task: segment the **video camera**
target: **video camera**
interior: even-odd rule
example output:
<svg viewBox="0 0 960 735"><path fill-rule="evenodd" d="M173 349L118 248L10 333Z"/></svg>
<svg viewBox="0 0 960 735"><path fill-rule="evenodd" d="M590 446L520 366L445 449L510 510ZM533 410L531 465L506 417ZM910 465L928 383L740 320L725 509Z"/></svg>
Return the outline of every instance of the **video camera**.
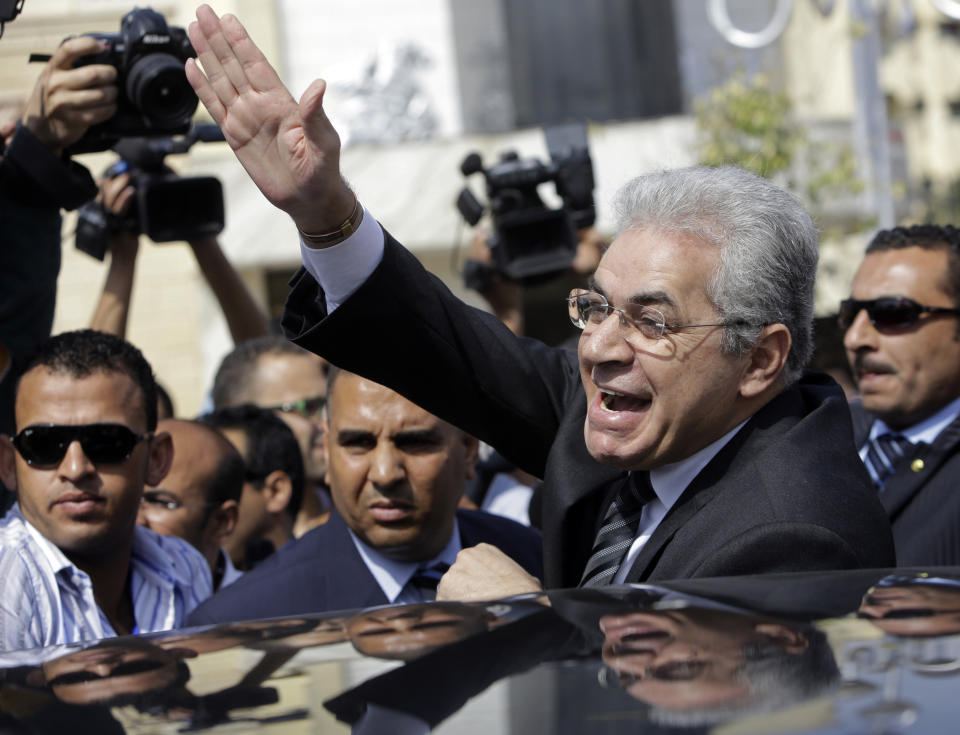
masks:
<svg viewBox="0 0 960 735"><path fill-rule="evenodd" d="M130 214L122 218L107 212L100 202L89 202L79 209L75 240L76 248L99 260L104 260L109 234L118 230L145 234L156 242L192 240L213 236L221 232L225 224L225 209L221 182L215 177L180 177L164 164L166 155L186 153L195 142L212 142L225 140L217 125L197 125L181 138L125 138L113 146L122 159L107 170L108 177L129 171L136 195Z"/></svg>
<svg viewBox="0 0 960 735"><path fill-rule="evenodd" d="M0 37L2 37L5 23L14 20L23 9L24 0L0 0Z"/></svg>
<svg viewBox="0 0 960 735"><path fill-rule="evenodd" d="M504 152L497 164L484 169L479 153L470 153L461 164L461 171L466 177L478 172L484 175L494 230L488 243L491 250L491 267L472 262L465 272L466 286L481 290L491 271L500 273L509 279L528 285L544 282L562 274L570 267L576 253L579 229L591 226L595 220L593 167L588 148L586 128L582 123L547 127L544 132L551 161L546 164L536 159L521 159L515 151ZM456 204L461 214L470 225L476 225L486 208L466 186L459 194ZM549 209L538 194L538 185L552 181L563 204L559 209Z"/></svg>
<svg viewBox="0 0 960 735"><path fill-rule="evenodd" d="M77 59L75 66L106 64L116 67L118 89L117 112L109 120L91 127L67 152L71 154L102 151L112 147L119 139L134 136L166 136L187 133L199 100L188 81L184 69L186 59L197 56L183 28L169 26L162 15L150 8L135 8L123 17L119 34L95 33L85 34L101 40L105 47L102 52Z"/></svg>

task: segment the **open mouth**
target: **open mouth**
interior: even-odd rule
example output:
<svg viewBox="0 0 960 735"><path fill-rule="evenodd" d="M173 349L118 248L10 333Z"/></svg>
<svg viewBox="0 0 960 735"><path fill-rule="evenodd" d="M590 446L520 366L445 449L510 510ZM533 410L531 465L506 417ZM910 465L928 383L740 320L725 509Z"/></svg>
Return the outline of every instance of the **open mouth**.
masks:
<svg viewBox="0 0 960 735"><path fill-rule="evenodd" d="M606 411L614 413L625 411L630 411L641 410L647 407L651 402L649 399L630 396L610 390L601 390L601 398L600 405Z"/></svg>

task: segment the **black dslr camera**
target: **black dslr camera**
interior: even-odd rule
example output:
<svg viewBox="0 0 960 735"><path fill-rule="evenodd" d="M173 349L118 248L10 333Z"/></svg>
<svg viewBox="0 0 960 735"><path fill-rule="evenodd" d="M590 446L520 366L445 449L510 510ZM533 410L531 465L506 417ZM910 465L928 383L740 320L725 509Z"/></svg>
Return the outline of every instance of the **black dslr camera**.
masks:
<svg viewBox="0 0 960 735"><path fill-rule="evenodd" d="M155 242L194 240L219 234L225 226L225 209L221 182L214 176L180 177L163 163L167 154L186 153L195 141L212 142L225 140L217 125L199 125L180 138L125 138L113 146L122 159L107 170L106 176L115 176L129 171L136 194L129 213L122 217L110 213L98 202L89 202L79 209L75 240L76 248L99 260L104 260L108 237L112 232L123 231L145 234Z"/></svg>
<svg viewBox="0 0 960 735"><path fill-rule="evenodd" d="M479 172L484 175L494 230L488 243L491 250L491 267L471 261L465 271L466 286L481 290L490 277L490 269L512 280L528 285L544 282L561 275L568 269L575 255L578 241L577 230L592 225L595 220L593 167L588 149L586 127L582 124L547 127L544 132L551 160L546 164L536 159L521 159L515 151L505 152L498 163L485 169L479 154L471 153L462 161L461 170L465 177ZM466 186L459 194L456 204L461 214L470 225L476 225L485 208ZM538 194L538 185L552 181L563 204L559 209L548 208Z"/></svg>
<svg viewBox="0 0 960 735"><path fill-rule="evenodd" d="M118 97L116 114L107 121L91 127L83 137L68 150L72 154L107 150L120 138L135 136L159 136L181 134L188 130L199 100L185 76L184 65L187 59L196 56L183 28L169 26L162 15L150 8L136 8L122 17L120 34L93 33L87 34L100 40L106 47L102 52L78 59L74 65L107 64L117 68Z"/></svg>

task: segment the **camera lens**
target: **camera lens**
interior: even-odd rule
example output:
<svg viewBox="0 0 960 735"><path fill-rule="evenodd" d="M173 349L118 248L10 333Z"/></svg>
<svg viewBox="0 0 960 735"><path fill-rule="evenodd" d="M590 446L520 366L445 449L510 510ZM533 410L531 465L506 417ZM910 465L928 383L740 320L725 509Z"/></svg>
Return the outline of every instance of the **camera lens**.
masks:
<svg viewBox="0 0 960 735"><path fill-rule="evenodd" d="M132 64L127 77L126 86L127 97L156 127L175 128L188 126L198 103L198 98L186 78L183 61L169 54L155 53L141 57Z"/></svg>

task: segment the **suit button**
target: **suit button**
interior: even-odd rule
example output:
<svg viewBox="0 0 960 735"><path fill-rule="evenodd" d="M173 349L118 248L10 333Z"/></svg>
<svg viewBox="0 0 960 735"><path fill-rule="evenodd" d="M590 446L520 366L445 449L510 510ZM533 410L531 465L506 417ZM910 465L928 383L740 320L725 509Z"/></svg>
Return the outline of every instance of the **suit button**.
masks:
<svg viewBox="0 0 960 735"><path fill-rule="evenodd" d="M912 471L916 473L922 471L925 466L924 459L914 459L910 465Z"/></svg>

